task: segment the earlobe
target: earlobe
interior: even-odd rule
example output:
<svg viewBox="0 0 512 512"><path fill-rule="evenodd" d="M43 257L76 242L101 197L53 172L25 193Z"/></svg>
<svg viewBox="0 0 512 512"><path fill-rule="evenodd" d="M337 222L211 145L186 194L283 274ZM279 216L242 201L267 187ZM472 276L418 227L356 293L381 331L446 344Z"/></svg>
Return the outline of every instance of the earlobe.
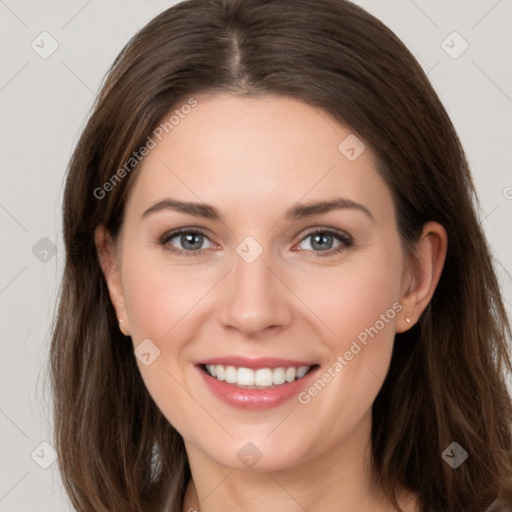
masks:
<svg viewBox="0 0 512 512"><path fill-rule="evenodd" d="M424 225L421 237L416 244L415 252L409 263L408 279L408 286L400 301L403 307L402 314L396 324L396 332L404 332L414 325L428 305L432 298L440 278L446 257L448 240L446 230L438 222L429 222Z"/></svg>
<svg viewBox="0 0 512 512"><path fill-rule="evenodd" d="M130 336L130 333L126 327L123 320L122 319L118 319L119 327L120 331L126 336Z"/></svg>
<svg viewBox="0 0 512 512"><path fill-rule="evenodd" d="M124 297L121 281L121 276L117 259L114 243L107 229L103 226L99 226L95 231L95 243L99 262L107 284L111 301L115 309L120 325L120 329L123 334L129 335L129 330Z"/></svg>

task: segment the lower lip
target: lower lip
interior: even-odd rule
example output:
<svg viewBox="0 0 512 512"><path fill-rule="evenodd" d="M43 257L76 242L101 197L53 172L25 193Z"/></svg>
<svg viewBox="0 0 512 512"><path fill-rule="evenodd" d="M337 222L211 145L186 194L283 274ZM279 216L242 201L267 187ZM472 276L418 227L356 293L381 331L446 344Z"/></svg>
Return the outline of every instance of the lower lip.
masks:
<svg viewBox="0 0 512 512"><path fill-rule="evenodd" d="M242 388L224 381L220 381L207 373L201 367L197 366L197 368L208 387L219 399L231 406L242 409L255 410L261 410L275 407L289 400L293 397L298 395L305 387L319 368L316 367L311 370L303 377L292 382L265 389L256 389Z"/></svg>

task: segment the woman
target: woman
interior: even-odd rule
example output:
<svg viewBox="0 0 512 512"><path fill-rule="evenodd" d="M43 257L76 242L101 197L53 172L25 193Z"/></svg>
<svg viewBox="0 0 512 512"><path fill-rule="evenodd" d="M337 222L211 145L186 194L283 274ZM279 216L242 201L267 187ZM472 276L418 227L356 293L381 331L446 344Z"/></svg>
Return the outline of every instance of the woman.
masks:
<svg viewBox="0 0 512 512"><path fill-rule="evenodd" d="M63 210L66 263L51 352L57 450L64 483L77 511L253 510L498 511L512 505L511 403L504 378L512 370L507 347L510 331L489 251L475 212L475 193L464 153L451 122L418 63L391 31L361 8L342 0L187 0L158 15L129 42L112 67L69 165Z"/></svg>

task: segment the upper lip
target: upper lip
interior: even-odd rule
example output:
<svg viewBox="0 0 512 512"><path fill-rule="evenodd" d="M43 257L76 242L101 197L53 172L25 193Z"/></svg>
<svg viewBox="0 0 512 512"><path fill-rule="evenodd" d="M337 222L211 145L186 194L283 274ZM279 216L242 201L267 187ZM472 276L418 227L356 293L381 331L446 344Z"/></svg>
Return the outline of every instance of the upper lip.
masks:
<svg viewBox="0 0 512 512"><path fill-rule="evenodd" d="M312 366L316 363L305 361L301 361L288 359L268 357L254 358L249 358L238 356L227 356L223 357L218 357L202 360L195 363L198 365L218 365L248 368L251 369L267 368L290 367L297 367Z"/></svg>

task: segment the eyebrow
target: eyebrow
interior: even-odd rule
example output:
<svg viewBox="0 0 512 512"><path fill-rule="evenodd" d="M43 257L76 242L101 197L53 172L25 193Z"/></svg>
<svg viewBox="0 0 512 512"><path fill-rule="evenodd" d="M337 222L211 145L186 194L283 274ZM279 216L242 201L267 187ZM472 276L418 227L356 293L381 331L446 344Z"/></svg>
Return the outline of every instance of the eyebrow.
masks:
<svg viewBox="0 0 512 512"><path fill-rule="evenodd" d="M289 209L284 215L284 219L288 221L301 219L335 210L354 210L362 212L375 222L375 218L367 207L361 204L346 198L339 198L331 200L304 204L299 204ZM202 218L224 222L221 213L214 207L205 203L189 202L185 202L170 198L159 201L143 212L142 219L151 214L164 210L171 210L190 215Z"/></svg>

